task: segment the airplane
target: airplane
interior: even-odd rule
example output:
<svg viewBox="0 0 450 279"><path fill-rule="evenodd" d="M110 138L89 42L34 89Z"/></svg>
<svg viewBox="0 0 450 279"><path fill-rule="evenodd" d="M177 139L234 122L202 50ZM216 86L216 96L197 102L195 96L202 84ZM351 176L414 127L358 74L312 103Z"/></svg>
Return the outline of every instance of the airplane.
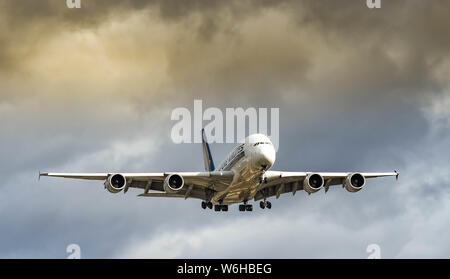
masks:
<svg viewBox="0 0 450 279"><path fill-rule="evenodd" d="M145 190L139 197L162 197L193 198L200 199L202 209L213 209L217 211L228 211L228 205L239 203L239 211L253 211L253 205L248 203L253 199L256 203L258 200L261 209L271 209L272 205L268 198L272 197L279 198L281 194L288 193L295 195L298 190L303 190L309 194L315 193L323 188L326 194L330 186L340 185L348 191L353 193L361 190L366 185L366 179L370 178L394 176L397 180L399 175L398 171L390 172L369 173L351 172L297 172L275 171L268 170L275 164L276 152L270 138L263 134L253 134L248 136L243 143L237 145L221 164L216 169L209 145L206 139L204 129L202 129L202 143L205 171L199 172L171 172L147 173L39 173L39 178L43 176L104 181L104 188L111 193L127 192L131 188L137 188Z"/></svg>

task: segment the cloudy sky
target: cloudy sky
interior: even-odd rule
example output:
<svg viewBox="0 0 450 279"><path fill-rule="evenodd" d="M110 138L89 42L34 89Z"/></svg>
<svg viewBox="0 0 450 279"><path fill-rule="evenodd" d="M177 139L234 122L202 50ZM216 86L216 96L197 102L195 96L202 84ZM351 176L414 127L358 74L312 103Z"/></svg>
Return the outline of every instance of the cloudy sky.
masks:
<svg viewBox="0 0 450 279"><path fill-rule="evenodd" d="M450 0L382 0L382 9L368 9L364 0L341 1L323 0L287 1L194 1L82 0L82 9L68 9L63 0L34 1L22 0L0 0L0 174L2 178L0 197L0 258L65 258L67 244L78 243L83 258L367 258L367 245L379 244L382 258L450 258L450 147L450 16ZM274 169L293 171L401 171L400 181L390 178L369 181L366 188L357 193L349 193L339 187L309 196L302 192L272 200L273 209L242 213L233 205L227 214L201 210L199 200L137 198L140 190L132 189L126 194L110 194L97 182L37 178L38 171L95 172L195 171L204 169L199 144L173 144L170 135L174 122L170 118L172 110L178 107L193 108L194 99L202 100L204 107L280 108L280 144ZM215 161L220 161L234 145L214 143L211 147Z"/></svg>

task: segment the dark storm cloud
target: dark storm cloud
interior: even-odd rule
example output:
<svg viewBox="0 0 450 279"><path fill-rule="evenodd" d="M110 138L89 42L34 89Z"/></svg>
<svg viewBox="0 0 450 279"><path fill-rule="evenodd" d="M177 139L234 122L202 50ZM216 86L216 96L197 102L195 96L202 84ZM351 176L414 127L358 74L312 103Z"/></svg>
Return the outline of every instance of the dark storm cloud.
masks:
<svg viewBox="0 0 450 279"><path fill-rule="evenodd" d="M449 7L444 1L391 1L384 3L382 9L374 11L366 8L364 1L353 1L345 3L334 1L288 1L274 7L259 10L258 14L250 13L241 20L237 21L217 11L214 23L216 32L206 40L202 36L180 35L176 45L169 46L169 73L175 82L176 93L183 92L188 99L193 95L207 99L214 91L214 97L221 97L225 101L230 94L238 98L252 98L256 95L267 98L273 96L299 94L319 94L328 98L347 96L367 102L367 98L374 102L380 94L392 99L412 98L422 91L440 92L443 88L432 75L433 69L444 63L450 48L450 39L443 35L450 22L448 17Z"/></svg>
<svg viewBox="0 0 450 279"><path fill-rule="evenodd" d="M188 100L193 96L207 98L214 90L214 95L223 99L232 94L240 98L257 95L268 97L275 94L299 94L299 91L330 96L329 87L333 88L334 94L374 96L373 92L383 91L391 97L403 98L421 90L439 91L439 85L433 82L430 69L440 65L450 49L450 39L445 35L445 28L450 24L448 16L449 8L445 1L390 1L383 4L383 9L371 10L365 6L365 1L351 1L344 4L336 1L231 1L226 4L221 1L162 1L83 1L83 9L71 10L66 7L64 1L4 1L2 12L9 30L0 35L0 40L5 42L0 48L1 66L8 75L8 67L17 70L40 48L35 41L43 41L73 29L93 29L110 21L121 21L134 12L142 10L157 10L161 20L174 24L180 23L179 32L169 32L166 36L176 38L166 46L169 76L173 79L171 94L181 94ZM193 13L199 15L199 22L188 19ZM138 37L136 43L146 45Z"/></svg>
<svg viewBox="0 0 450 279"><path fill-rule="evenodd" d="M20 1L3 1L1 12L4 23L5 33L1 38L4 43L0 49L4 66L8 66L7 59L15 43L32 43L25 38L28 34L36 33L45 38L71 28L94 28L112 19L121 20L137 10L156 9L161 19L176 22L181 21L193 14L198 14L202 19L201 24L195 26L199 34L207 34L195 38L199 44L208 42L216 35L227 31L231 28L239 28L240 23L267 10L280 10L298 25L298 31L308 28L312 28L329 43L336 45L336 52L344 45L357 49L366 45L371 45L364 52L362 57L370 67L370 62L377 62L377 57L384 55L386 44L400 42L399 48L409 56L407 68L414 72L426 62L422 60L429 55L433 55L434 60L440 60L443 54L447 53L450 45L450 38L442 35L449 24L448 14L449 8L446 1L404 1L396 0L383 2L383 8L378 10L369 10L362 0L349 1L344 4L338 1L225 1L149 1L83 0L83 9L68 9L63 1ZM306 37L302 40L302 44L312 44L317 38L310 40ZM179 66L173 56L174 69ZM260 47L269 42L260 40ZM286 62L285 71L289 70L291 66ZM187 33L193 26L185 26ZM272 49L275 53L286 49ZM228 12L229 20L222 15ZM294 32L289 35L294 37L298 34ZM440 61L431 61L436 64ZM295 53L293 48L290 53ZM236 32L231 34L240 35Z"/></svg>

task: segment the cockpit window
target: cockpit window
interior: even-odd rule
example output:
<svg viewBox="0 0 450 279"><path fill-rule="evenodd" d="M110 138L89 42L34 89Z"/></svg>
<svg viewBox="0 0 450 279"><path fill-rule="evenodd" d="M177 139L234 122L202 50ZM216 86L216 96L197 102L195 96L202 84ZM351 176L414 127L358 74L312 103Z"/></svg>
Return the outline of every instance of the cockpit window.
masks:
<svg viewBox="0 0 450 279"><path fill-rule="evenodd" d="M258 142L256 143L252 146L257 146L263 144L269 144L269 145L272 143L268 142Z"/></svg>

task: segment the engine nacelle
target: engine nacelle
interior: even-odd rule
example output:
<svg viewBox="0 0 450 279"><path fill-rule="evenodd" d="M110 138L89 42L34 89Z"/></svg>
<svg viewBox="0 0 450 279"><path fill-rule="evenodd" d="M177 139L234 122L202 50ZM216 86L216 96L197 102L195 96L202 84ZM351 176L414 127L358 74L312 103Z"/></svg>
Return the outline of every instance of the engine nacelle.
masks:
<svg viewBox="0 0 450 279"><path fill-rule="evenodd" d="M184 180L182 176L178 174L170 174L172 175L167 176L164 182L164 191L168 193L175 193L182 189L184 185Z"/></svg>
<svg viewBox="0 0 450 279"><path fill-rule="evenodd" d="M363 175L359 173L355 173L348 175L347 178L346 177L344 184L345 189L349 192L357 192L363 188L365 184L365 179Z"/></svg>
<svg viewBox="0 0 450 279"><path fill-rule="evenodd" d="M118 193L122 191L125 187L127 182L126 177L121 174L113 174L109 176L105 182L105 188L111 193Z"/></svg>
<svg viewBox="0 0 450 279"><path fill-rule="evenodd" d="M320 190L324 185L324 181L323 177L319 174L312 173L307 175L303 182L303 188L308 194L314 193Z"/></svg>

